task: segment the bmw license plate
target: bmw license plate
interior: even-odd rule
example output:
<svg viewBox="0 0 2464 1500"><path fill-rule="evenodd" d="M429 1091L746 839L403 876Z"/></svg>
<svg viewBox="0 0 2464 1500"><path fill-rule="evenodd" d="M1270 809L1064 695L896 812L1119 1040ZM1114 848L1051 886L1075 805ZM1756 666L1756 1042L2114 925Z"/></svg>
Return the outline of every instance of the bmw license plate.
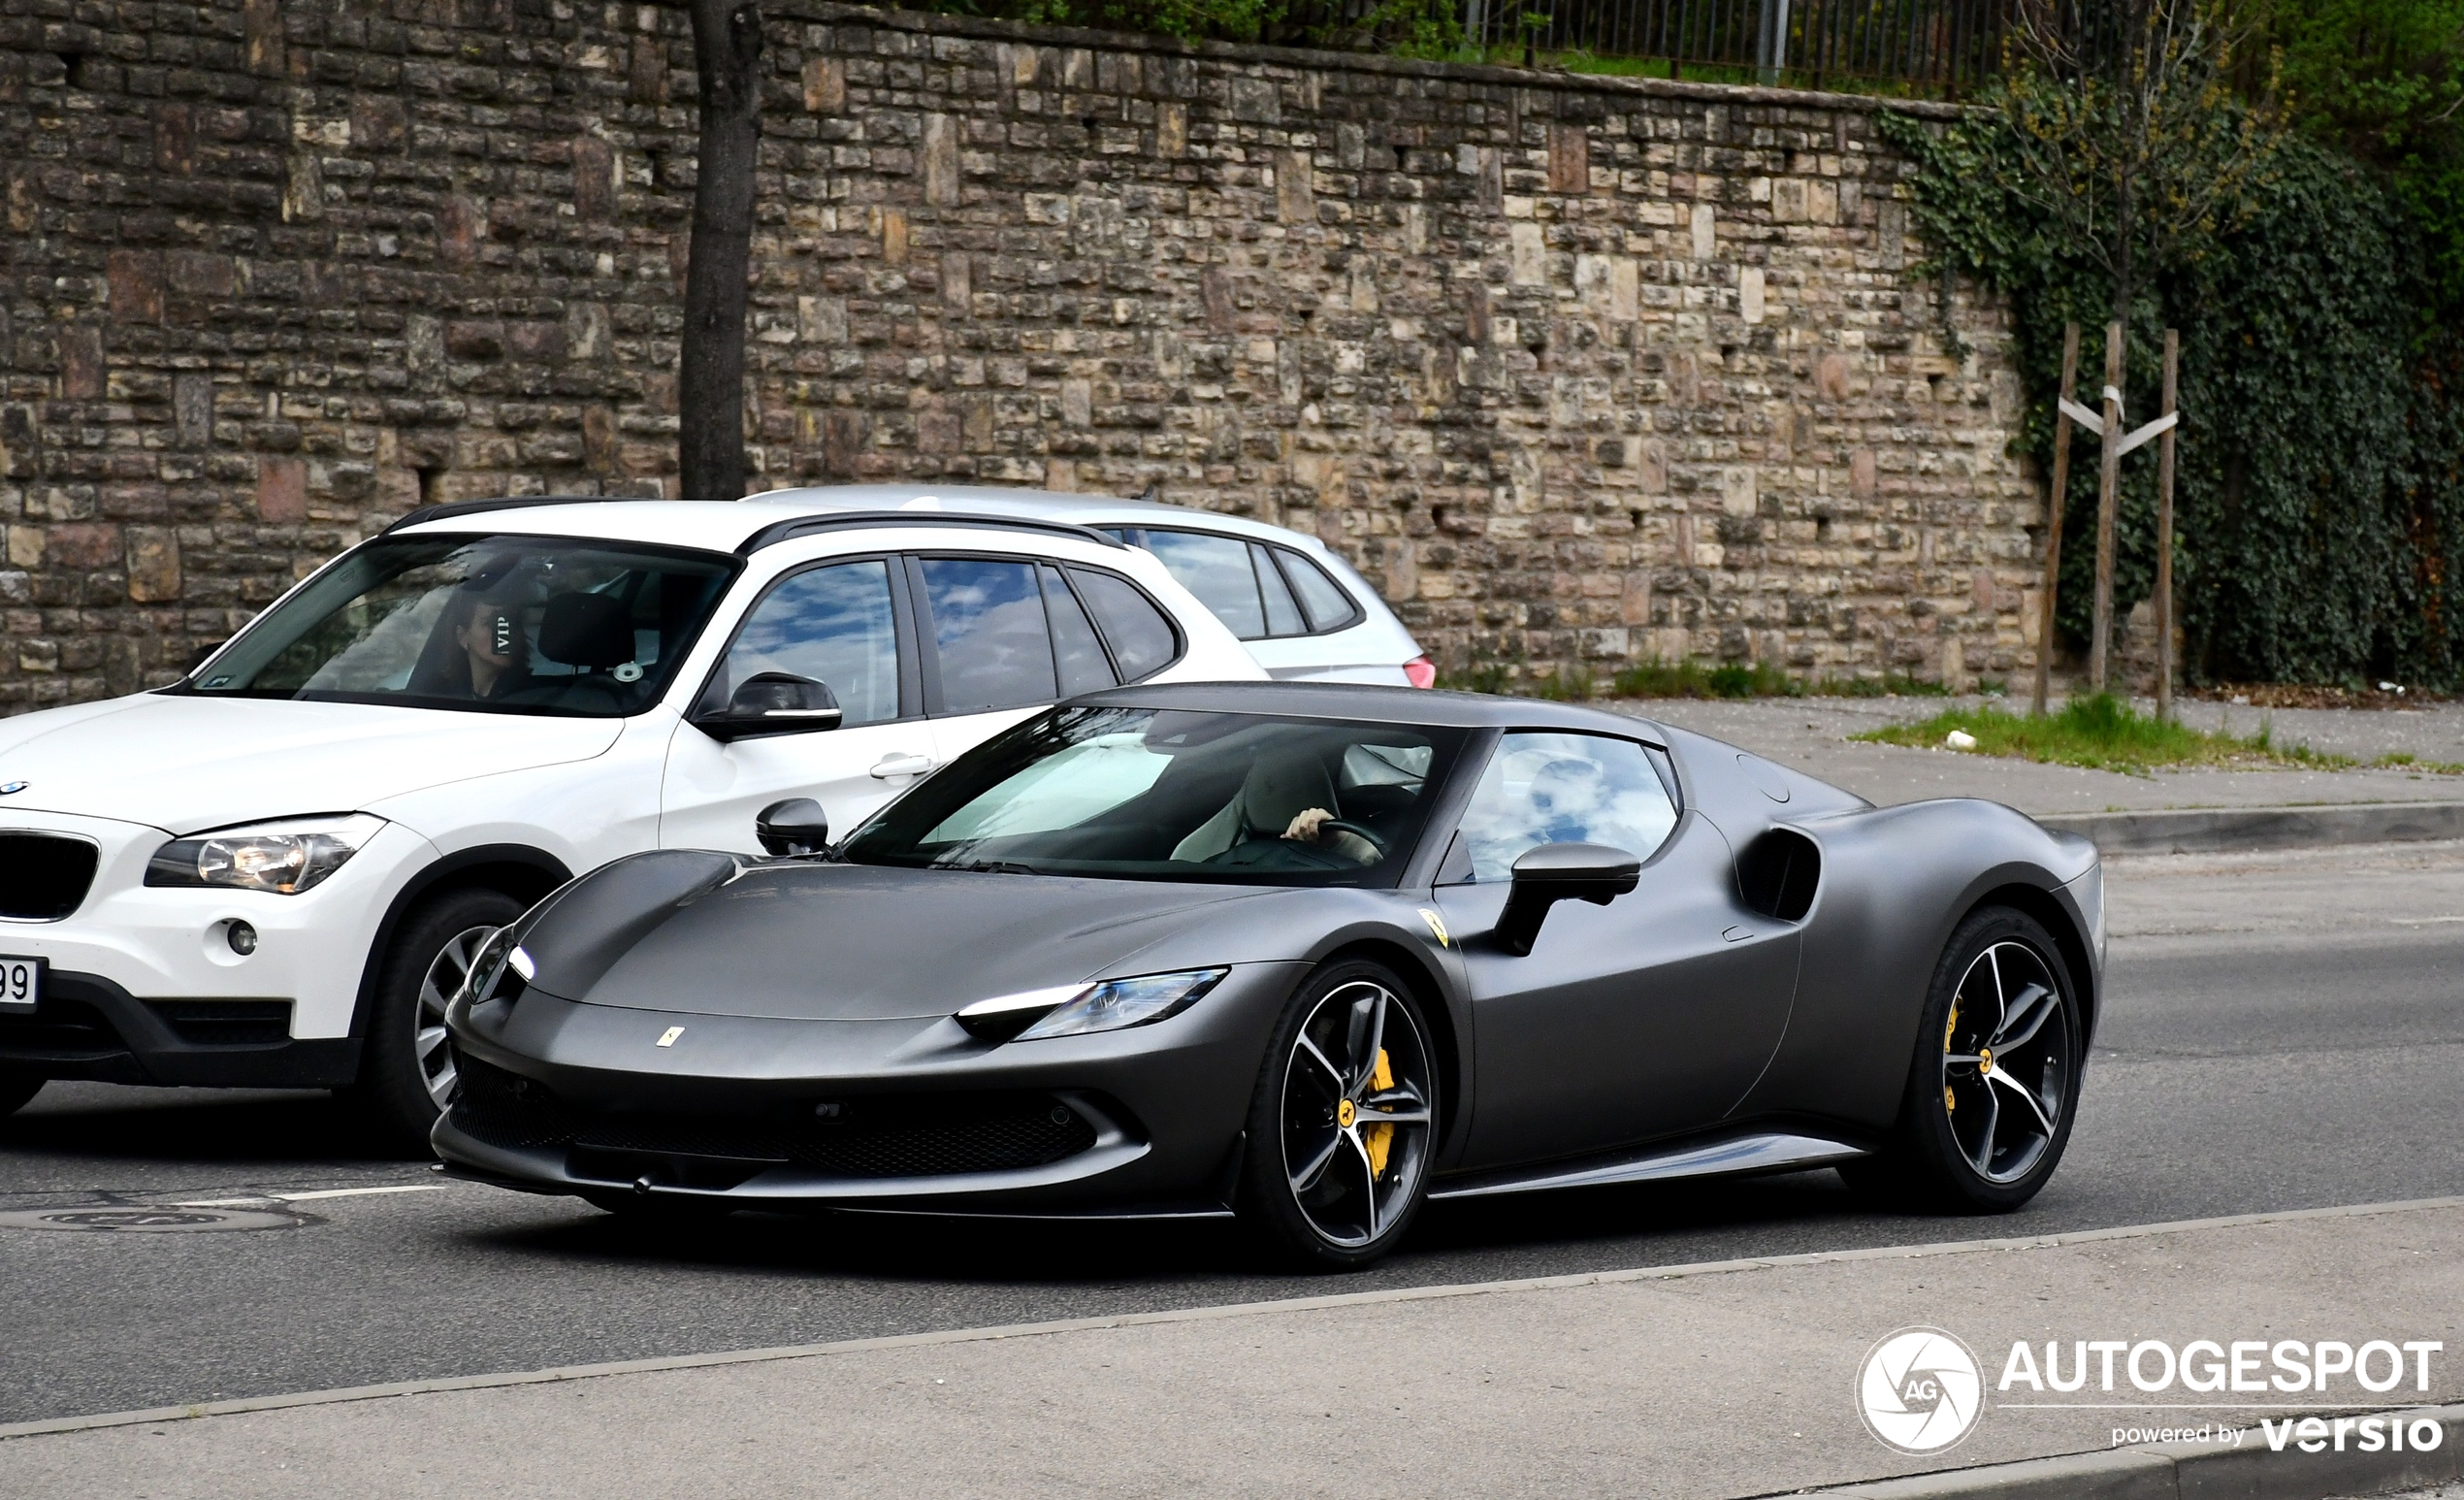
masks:
<svg viewBox="0 0 2464 1500"><path fill-rule="evenodd" d="M47 960L43 959L0 956L0 1013L31 1012L38 1005Z"/></svg>

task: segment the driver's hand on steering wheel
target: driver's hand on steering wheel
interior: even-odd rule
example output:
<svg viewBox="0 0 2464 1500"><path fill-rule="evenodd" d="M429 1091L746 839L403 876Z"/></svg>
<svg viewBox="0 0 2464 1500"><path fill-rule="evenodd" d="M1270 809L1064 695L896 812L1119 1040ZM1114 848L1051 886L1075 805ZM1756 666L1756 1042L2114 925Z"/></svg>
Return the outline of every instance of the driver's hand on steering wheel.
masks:
<svg viewBox="0 0 2464 1500"><path fill-rule="evenodd" d="M1313 807L1303 810L1294 817L1281 836L1285 839L1310 843L1320 841L1321 826L1334 815L1325 808Z"/></svg>

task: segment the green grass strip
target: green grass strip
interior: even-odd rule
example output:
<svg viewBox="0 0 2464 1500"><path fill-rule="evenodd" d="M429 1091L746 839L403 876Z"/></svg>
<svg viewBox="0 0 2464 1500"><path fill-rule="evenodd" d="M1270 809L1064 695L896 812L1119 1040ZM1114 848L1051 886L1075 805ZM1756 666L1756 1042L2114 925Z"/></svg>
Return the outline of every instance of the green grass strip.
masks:
<svg viewBox="0 0 2464 1500"><path fill-rule="evenodd" d="M1857 734L1855 739L1913 747L1942 748L1954 731L1972 736L1976 744L1962 753L2021 758L2039 762L2146 775L2158 767L2288 766L2331 770L2359 765L2352 757L2316 751L2305 745L2277 743L2265 722L2254 736L2204 731L2141 713L2109 694L2073 700L2059 712L2038 717L1989 706L1949 710L1919 722L1890 726Z"/></svg>

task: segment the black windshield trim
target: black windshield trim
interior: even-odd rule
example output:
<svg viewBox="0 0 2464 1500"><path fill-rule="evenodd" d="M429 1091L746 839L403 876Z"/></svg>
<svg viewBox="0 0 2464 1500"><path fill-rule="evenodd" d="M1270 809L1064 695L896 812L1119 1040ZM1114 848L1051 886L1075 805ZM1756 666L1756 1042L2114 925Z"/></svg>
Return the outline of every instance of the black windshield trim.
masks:
<svg viewBox="0 0 2464 1500"><path fill-rule="evenodd" d="M418 507L391 523L378 536L384 536L409 527L483 513L551 505L622 503L643 497L600 496L535 496L532 497L507 497L438 504Z"/></svg>

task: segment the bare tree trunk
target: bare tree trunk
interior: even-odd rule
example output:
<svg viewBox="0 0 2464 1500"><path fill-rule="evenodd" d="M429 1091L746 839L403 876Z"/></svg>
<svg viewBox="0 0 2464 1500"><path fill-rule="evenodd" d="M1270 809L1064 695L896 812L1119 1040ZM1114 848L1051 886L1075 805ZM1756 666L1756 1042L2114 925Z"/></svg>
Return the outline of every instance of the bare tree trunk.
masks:
<svg viewBox="0 0 2464 1500"><path fill-rule="evenodd" d="M744 440L743 386L749 255L760 130L759 63L763 39L761 16L752 0L693 0L692 13L699 99L697 172L692 225L680 376L679 465L683 498L735 500L745 493L749 477Z"/></svg>

